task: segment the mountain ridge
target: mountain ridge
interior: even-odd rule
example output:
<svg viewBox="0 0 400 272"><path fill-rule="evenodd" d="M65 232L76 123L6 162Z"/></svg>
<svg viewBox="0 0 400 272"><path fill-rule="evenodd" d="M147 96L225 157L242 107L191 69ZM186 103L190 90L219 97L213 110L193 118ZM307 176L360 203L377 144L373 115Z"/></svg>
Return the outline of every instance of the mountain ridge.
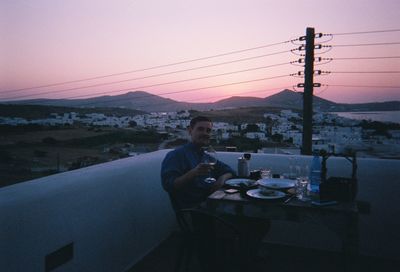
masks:
<svg viewBox="0 0 400 272"><path fill-rule="evenodd" d="M66 107L93 108L122 108L150 112L176 111L185 110L212 110L247 107L274 107L290 109L301 110L303 105L302 94L286 89L280 92L264 98L245 96L234 96L211 103L197 103L181 102L168 98L166 98L143 91L138 91L117 95L108 95L90 98L80 99L38 99L0 102L2 104L59 106ZM400 101L396 101L361 103L337 103L321 98L317 96L313 96L314 111L379 111L400 110Z"/></svg>

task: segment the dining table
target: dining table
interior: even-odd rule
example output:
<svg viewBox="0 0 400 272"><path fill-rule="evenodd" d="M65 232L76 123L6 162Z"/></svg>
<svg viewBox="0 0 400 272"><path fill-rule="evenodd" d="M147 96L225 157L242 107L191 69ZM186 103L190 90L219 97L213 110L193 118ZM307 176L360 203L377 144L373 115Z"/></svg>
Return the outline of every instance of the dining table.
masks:
<svg viewBox="0 0 400 272"><path fill-rule="evenodd" d="M326 206L315 205L315 201L319 200L318 194L309 194L306 200L298 200L293 189L278 190L284 194L280 194L277 198L259 198L250 192L257 191L257 187L249 188L238 188L238 190L228 190L224 187L209 195L202 208L220 214L227 214L240 217L246 217L270 220L281 220L289 222L306 223L314 224L328 229L340 237L342 255L347 266L353 262L357 258L359 251L359 212L356 200L350 201L338 201Z"/></svg>

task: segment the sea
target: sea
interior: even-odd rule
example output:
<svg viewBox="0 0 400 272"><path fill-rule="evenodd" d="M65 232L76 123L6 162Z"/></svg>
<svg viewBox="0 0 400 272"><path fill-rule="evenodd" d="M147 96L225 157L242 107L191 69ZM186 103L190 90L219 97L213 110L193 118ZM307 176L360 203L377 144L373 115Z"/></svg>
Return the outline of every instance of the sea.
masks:
<svg viewBox="0 0 400 272"><path fill-rule="evenodd" d="M400 111L375 111L371 112L330 112L339 116L351 119L362 120L367 120L385 122L391 122L400 124Z"/></svg>

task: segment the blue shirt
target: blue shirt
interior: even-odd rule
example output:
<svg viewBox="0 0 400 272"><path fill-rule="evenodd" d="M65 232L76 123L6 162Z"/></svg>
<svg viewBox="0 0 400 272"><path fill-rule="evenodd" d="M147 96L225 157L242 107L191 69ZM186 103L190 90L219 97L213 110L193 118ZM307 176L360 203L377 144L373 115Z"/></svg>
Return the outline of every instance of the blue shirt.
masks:
<svg viewBox="0 0 400 272"><path fill-rule="evenodd" d="M196 177L193 181L177 191L174 190L174 181L178 178L197 166L201 161L204 154L203 150L192 143L188 143L168 153L162 163L161 172L162 186L170 195L173 199L175 207L173 208L188 208L195 207L206 199L210 193L211 184L204 182L205 176ZM228 173L235 175L235 172L226 164L218 160L214 168L211 172L211 176L217 179L222 175Z"/></svg>

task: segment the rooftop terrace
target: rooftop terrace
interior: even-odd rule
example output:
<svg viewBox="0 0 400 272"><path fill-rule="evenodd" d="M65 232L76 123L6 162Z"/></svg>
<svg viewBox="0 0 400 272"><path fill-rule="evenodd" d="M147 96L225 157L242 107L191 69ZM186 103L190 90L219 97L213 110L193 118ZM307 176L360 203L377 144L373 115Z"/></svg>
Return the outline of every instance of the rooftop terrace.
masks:
<svg viewBox="0 0 400 272"><path fill-rule="evenodd" d="M161 162L168 150L155 152L58 174L6 187L0 189L0 266L2 271L88 271L169 271L171 261L176 243L174 232L177 228L174 215L167 194L162 190L159 177ZM400 160L359 159L358 164L359 193L357 199L369 204L365 213L360 214L359 227L361 263L365 264L372 263L368 267L387 265L388 269L399 264L400 260L398 245L400 238L400 206L397 201L400 190ZM334 262L330 261L337 253L340 246L337 237L328 230L317 226L302 224L290 224L280 221L273 221L271 231L265 240L264 249L265 260L272 264L281 257L282 262L276 262L277 268L284 268L287 262L283 259L300 250L304 256L297 261L300 266L309 253L316 252L325 256L330 267L335 267ZM277 173L288 172L289 156L283 155L252 154L251 168L270 167ZM349 176L351 171L350 165L344 158L333 158L328 161L328 175L339 176ZM235 168L239 153L219 152L219 158ZM311 158L307 156L294 156L298 163L308 164ZM150 266L155 262L162 270Z"/></svg>

